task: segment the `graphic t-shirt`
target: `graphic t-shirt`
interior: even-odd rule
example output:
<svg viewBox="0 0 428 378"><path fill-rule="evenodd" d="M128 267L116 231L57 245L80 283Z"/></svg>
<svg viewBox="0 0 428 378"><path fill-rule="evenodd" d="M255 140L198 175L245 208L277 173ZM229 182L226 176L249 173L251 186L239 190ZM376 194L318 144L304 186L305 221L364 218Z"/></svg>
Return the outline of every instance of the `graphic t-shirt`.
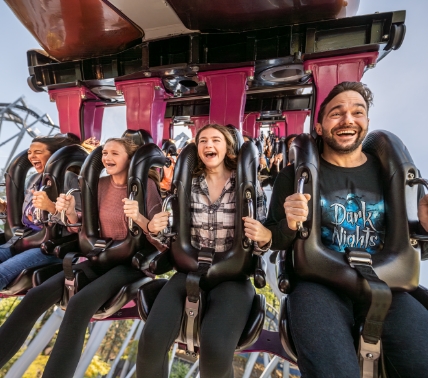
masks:
<svg viewBox="0 0 428 378"><path fill-rule="evenodd" d="M380 166L376 159L370 155L366 155L368 160L360 167L346 168L332 165L320 157L320 185L321 221L322 243L329 248L344 253L345 247L358 248L364 248L370 253L374 253L382 248L384 240L384 200Z"/></svg>

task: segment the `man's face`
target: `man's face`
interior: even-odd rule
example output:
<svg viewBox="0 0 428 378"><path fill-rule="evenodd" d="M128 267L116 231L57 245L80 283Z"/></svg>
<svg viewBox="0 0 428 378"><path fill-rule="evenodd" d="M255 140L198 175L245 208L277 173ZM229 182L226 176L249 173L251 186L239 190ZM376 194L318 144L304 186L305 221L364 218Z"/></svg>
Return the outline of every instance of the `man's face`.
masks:
<svg viewBox="0 0 428 378"><path fill-rule="evenodd" d="M348 154L358 149L361 145L368 131L369 122L366 103L362 96L358 93L354 91L345 91L333 98L326 107L322 122L322 124L317 123L316 128L317 134L322 136L324 142L324 146L328 146L332 150L341 154Z"/></svg>

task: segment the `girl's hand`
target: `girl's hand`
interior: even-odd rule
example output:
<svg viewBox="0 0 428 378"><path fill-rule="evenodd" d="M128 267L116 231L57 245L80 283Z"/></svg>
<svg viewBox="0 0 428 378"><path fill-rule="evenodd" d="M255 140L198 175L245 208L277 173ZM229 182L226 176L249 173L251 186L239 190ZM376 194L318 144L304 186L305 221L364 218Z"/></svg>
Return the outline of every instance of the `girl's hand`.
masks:
<svg viewBox="0 0 428 378"><path fill-rule="evenodd" d="M0 213L5 213L7 206L6 200L5 202L4 200L0 198Z"/></svg>
<svg viewBox="0 0 428 378"><path fill-rule="evenodd" d="M67 216L68 217L76 214L75 207L75 200L74 196L70 194L70 195L66 196L66 194L62 193L61 193L59 197L58 197L55 205L56 211L61 212L62 212L64 209Z"/></svg>
<svg viewBox="0 0 428 378"><path fill-rule="evenodd" d="M244 226L245 236L258 243L260 248L269 243L272 237L272 234L270 230L265 227L258 221L252 218L248 217L243 217L244 222Z"/></svg>
<svg viewBox="0 0 428 378"><path fill-rule="evenodd" d="M140 214L139 212L139 208L138 201L125 198L121 200L124 204L123 208L125 216L132 219L136 223L138 219Z"/></svg>
<svg viewBox="0 0 428 378"><path fill-rule="evenodd" d="M56 212L55 211L55 205L48 197L46 192L44 191L33 191L33 193L32 202L34 207L52 213Z"/></svg>
<svg viewBox="0 0 428 378"><path fill-rule="evenodd" d="M156 234L161 231L167 227L168 223L169 212L162 212L155 214L151 220L147 223L147 228L150 234L151 233Z"/></svg>

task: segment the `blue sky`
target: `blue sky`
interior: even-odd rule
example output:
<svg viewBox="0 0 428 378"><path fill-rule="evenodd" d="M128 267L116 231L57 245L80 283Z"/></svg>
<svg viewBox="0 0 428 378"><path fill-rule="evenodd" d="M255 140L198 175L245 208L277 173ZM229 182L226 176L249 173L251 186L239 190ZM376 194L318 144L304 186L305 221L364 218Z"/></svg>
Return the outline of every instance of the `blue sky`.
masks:
<svg viewBox="0 0 428 378"><path fill-rule="evenodd" d="M428 74L424 71L426 63L428 67L428 54L424 47L424 41L428 34L428 24L426 20L428 13L428 0L361 0L358 15L396 10L407 10L406 22L407 32L402 48L391 53L372 70L367 71L362 80L371 88L375 95L374 106L370 112L370 129L387 129L398 135L408 147L416 164L425 176L428 176L427 150L427 135L424 124L424 112L428 107L424 102L428 85ZM47 93L33 93L27 85L28 70L26 59L26 50L34 48L39 48L38 44L22 24L18 21L5 3L0 0L0 64L0 102L13 102L21 96L25 96L26 102L41 113L48 113L57 124L58 118L55 104L50 102ZM112 134L119 133L125 126L124 108L109 112L104 117ZM428 262L424 263L421 283L428 287ZM4 157L7 153L7 148L0 148L0 169L4 164ZM2 129L0 137L2 141L11 131ZM23 150L31 139L27 138L21 145Z"/></svg>

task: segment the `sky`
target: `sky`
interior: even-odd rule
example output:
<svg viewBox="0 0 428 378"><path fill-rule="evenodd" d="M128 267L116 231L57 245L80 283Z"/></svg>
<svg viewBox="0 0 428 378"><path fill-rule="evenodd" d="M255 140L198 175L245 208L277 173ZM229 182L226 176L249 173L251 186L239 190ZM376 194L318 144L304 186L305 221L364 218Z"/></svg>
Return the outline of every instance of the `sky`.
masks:
<svg viewBox="0 0 428 378"><path fill-rule="evenodd" d="M428 74L423 72L426 63L428 67L428 52L423 48L425 39L428 35L428 0L360 0L358 15L399 10L406 10L406 37L400 49L392 52L373 69L367 71L362 80L374 93L374 106L369 113L371 129L386 129L398 135L408 148L416 165L424 175L428 177L428 161L427 133L423 124L425 107L428 107L424 102L428 85ZM26 56L26 50L40 48L37 42L13 14L4 1L0 0L0 71L0 103L12 103L23 95L28 105L40 114L48 113L56 124L58 124L58 116L55 104L50 102L47 93L35 93L27 85L28 70ZM124 107L106 110L104 118L108 124L109 135L103 134L102 139L120 134L125 127L125 111ZM422 264L421 284L428 286L428 261ZM0 147L0 168L3 167L9 146ZM4 140L13 131L3 129L0 133L0 140ZM28 145L31 138L27 137L21 144L21 150Z"/></svg>

